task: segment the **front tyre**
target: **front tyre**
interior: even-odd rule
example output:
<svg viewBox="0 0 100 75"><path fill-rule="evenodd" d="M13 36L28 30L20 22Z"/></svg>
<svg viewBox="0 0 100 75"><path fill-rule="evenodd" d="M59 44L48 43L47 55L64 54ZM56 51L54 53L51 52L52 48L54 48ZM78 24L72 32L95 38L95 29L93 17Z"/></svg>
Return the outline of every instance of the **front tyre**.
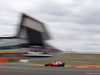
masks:
<svg viewBox="0 0 100 75"><path fill-rule="evenodd" d="M65 65L62 65L63 68Z"/></svg>
<svg viewBox="0 0 100 75"><path fill-rule="evenodd" d="M66 66L65 65L65 63L62 63L62 67Z"/></svg>

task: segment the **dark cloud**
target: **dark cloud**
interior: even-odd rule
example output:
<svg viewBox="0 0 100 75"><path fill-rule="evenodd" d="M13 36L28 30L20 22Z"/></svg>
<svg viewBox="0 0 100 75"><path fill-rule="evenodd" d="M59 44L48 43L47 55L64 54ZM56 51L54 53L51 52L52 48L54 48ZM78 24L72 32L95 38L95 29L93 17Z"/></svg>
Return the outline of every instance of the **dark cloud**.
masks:
<svg viewBox="0 0 100 75"><path fill-rule="evenodd" d="M65 9L68 7L65 6L64 8L64 6L57 3L51 2L47 3L44 3L40 6L41 8L40 7L39 12L41 12L41 13L50 15L55 16L65 16L65 15L70 13L70 11Z"/></svg>
<svg viewBox="0 0 100 75"><path fill-rule="evenodd" d="M76 21L77 23L86 24L100 24L99 17L100 19L100 13L99 15L100 11L98 6L96 9L95 5L94 7L89 7L88 9L88 7L82 10L79 14L80 15L75 16L79 18L80 19Z"/></svg>
<svg viewBox="0 0 100 75"><path fill-rule="evenodd" d="M100 19L100 15L99 12L100 14L99 5L98 8L95 4L96 2L93 4L89 6L85 5L86 1L82 1L84 0L80 1L79 0L70 5L63 5L59 3L55 2L57 3L50 1L47 2L47 1L40 4L40 5L37 9L38 15L43 19L50 22L72 22L82 24L100 24L99 17ZM78 11L79 6L80 8ZM77 11L79 12L74 12ZM33 12L32 10L31 12Z"/></svg>

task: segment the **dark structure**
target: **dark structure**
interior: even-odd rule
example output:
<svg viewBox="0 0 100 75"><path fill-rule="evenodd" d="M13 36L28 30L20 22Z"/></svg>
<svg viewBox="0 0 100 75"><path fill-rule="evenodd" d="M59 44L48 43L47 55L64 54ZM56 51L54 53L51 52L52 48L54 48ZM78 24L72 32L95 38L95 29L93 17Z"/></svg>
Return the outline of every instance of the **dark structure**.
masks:
<svg viewBox="0 0 100 75"><path fill-rule="evenodd" d="M0 37L2 39L12 39L16 38L21 39L25 39L25 42L23 43L24 42L20 43L23 47L35 46L39 46L43 47L44 51L44 54L47 54L48 52L47 48L46 50L45 40L46 40L50 39L48 34L45 28L43 23L25 14L23 14L22 13L20 26L18 32L16 36L8 37Z"/></svg>

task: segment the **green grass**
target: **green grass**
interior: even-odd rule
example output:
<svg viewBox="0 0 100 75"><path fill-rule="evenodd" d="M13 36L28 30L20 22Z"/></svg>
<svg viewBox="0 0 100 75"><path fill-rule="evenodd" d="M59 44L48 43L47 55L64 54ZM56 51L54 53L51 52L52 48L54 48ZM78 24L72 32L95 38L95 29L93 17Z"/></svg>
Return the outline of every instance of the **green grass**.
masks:
<svg viewBox="0 0 100 75"><path fill-rule="evenodd" d="M68 65L93 65L100 66L100 61L62 61L60 62L65 62L67 66ZM21 63L22 64L33 64L44 65L46 63L50 63L54 61L39 61L37 62L33 62Z"/></svg>
<svg viewBox="0 0 100 75"><path fill-rule="evenodd" d="M100 58L100 54L88 54L76 53L63 53L58 57L65 58Z"/></svg>

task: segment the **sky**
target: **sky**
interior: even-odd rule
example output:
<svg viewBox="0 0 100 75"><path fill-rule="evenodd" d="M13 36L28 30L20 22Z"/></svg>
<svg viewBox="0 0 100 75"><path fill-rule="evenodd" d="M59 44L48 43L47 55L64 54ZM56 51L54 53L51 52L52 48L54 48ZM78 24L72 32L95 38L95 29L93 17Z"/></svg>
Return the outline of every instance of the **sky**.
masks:
<svg viewBox="0 0 100 75"><path fill-rule="evenodd" d="M51 38L51 39L46 42L52 45L61 50L66 51L79 51L96 52L100 52L100 0L0 0L0 36L11 36L16 35L17 31L17 30L19 27L21 13L25 13L32 17L37 19L44 23L48 31Z"/></svg>

